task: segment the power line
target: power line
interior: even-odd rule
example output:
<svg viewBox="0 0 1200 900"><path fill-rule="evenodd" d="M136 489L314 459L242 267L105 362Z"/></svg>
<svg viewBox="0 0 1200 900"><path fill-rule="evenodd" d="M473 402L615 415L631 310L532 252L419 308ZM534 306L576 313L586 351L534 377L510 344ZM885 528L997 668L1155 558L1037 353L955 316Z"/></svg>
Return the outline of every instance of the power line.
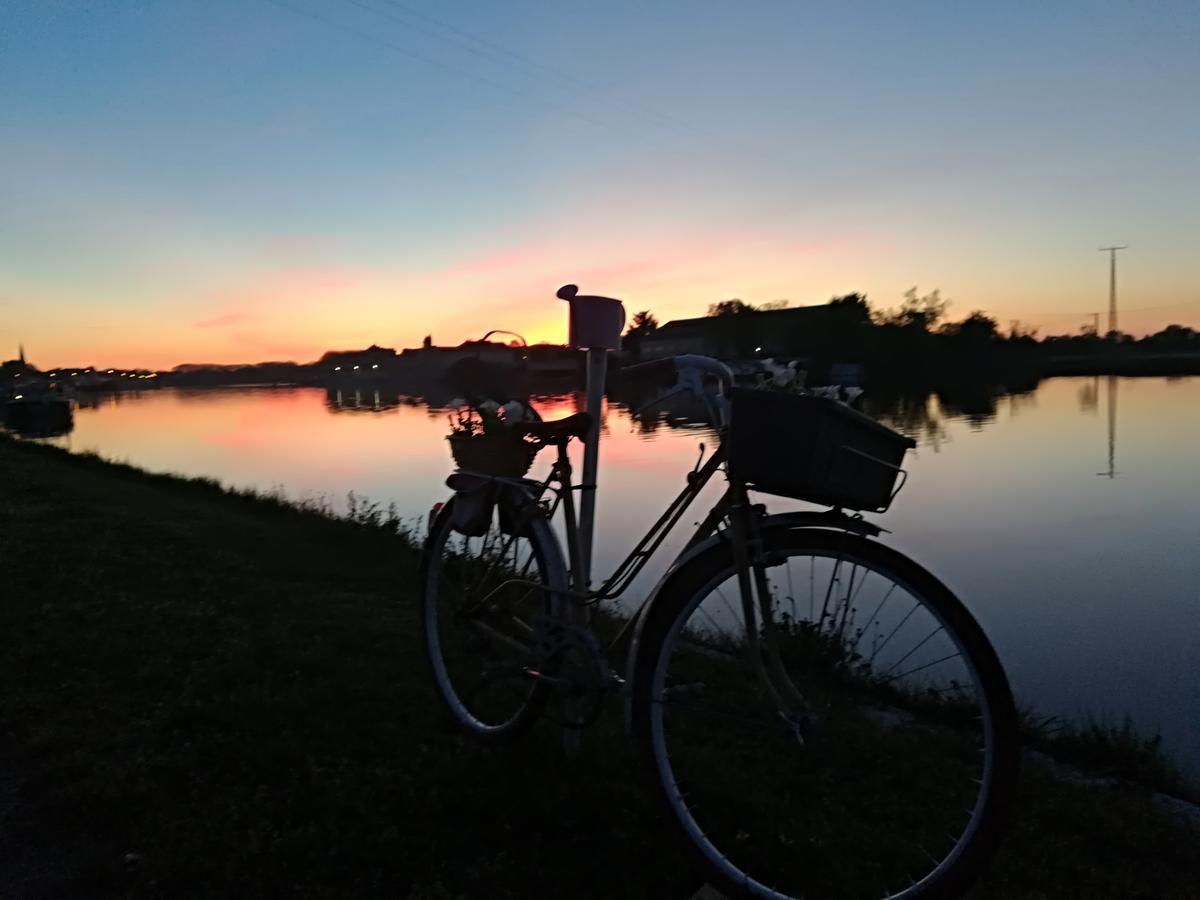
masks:
<svg viewBox="0 0 1200 900"><path fill-rule="evenodd" d="M632 113L648 121L619 123L609 122L578 111L578 105L557 101L484 76L471 73L455 65L410 49L359 29L280 0L265 0L276 6L352 36L401 53L411 58L488 86L587 123L603 131L641 140L679 137L680 128L700 134L702 130L667 114L608 97L583 94L596 88L583 80L562 70L538 63L500 45L474 35L390 0L376 0L403 10L399 14L372 6L362 0L344 0L348 4L491 62L511 64L509 59L574 83L576 87L540 82L568 95L574 94L578 100L596 101L628 117ZM680 145L673 139L671 152L679 158L702 159L687 142ZM464 39L448 37L412 21L412 17L423 19ZM657 126L658 134L646 129L647 124ZM471 46L464 41L472 41L487 49Z"/></svg>
<svg viewBox="0 0 1200 900"><path fill-rule="evenodd" d="M454 41L459 47L493 60L503 59L571 83L579 91L591 93L596 90L597 86L566 70L547 65L510 49L496 42L457 27L396 0L380 0L389 6L402 11L405 15L428 23L442 30L493 52L489 54L483 54L462 41ZM588 99L593 99L624 111L637 113L673 127L693 127L687 123L673 116L637 103L592 95ZM448 40L427 29L421 29L424 33L441 40ZM570 90L560 85L554 86L562 91Z"/></svg>
<svg viewBox="0 0 1200 900"><path fill-rule="evenodd" d="M281 0L265 0L270 4L360 39L386 48L428 65L436 67L461 77L513 95L522 99L543 105L605 130L609 130L611 126L576 111L565 105L556 103L486 77L465 71L456 66L412 50L401 45L317 14L291 5ZM379 15L379 11L354 0L348 0L351 4Z"/></svg>
<svg viewBox="0 0 1200 900"><path fill-rule="evenodd" d="M1200 300L1165 304L1161 304L1131 308L1127 307L1123 308L1124 314L1171 309L1193 309L1200 313ZM1078 310L1059 313L1055 313L1036 316L1037 321L1055 321L1059 320L1095 317L1099 315L1096 311Z"/></svg>

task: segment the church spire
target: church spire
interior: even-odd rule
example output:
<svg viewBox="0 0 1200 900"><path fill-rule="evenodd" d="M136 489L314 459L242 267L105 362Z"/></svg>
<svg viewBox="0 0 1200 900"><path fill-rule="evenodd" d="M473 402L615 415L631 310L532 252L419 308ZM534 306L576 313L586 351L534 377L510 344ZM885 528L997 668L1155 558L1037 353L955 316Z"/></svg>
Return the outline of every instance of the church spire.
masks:
<svg viewBox="0 0 1200 900"><path fill-rule="evenodd" d="M19 343L19 352L18 359L22 366L26 365L24 353L23 343Z"/></svg>

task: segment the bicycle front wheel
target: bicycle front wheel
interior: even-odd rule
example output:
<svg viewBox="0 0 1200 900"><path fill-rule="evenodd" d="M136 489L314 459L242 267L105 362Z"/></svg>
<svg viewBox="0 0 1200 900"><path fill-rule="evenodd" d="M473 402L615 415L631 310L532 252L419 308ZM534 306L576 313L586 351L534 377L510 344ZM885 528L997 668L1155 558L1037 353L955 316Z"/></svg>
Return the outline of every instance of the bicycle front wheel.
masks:
<svg viewBox="0 0 1200 900"><path fill-rule="evenodd" d="M634 666L631 725L667 808L720 886L732 895L779 898L920 898L958 896L980 872L996 842L1013 790L1017 761L1016 717L1006 677L982 630L950 590L911 560L875 542L837 531L768 529L754 575L760 590L744 605L729 544L719 545L687 566L647 613Z"/></svg>
<svg viewBox="0 0 1200 900"><path fill-rule="evenodd" d="M515 738L535 722L544 708L547 691L537 672L539 629L560 609L566 579L560 549L546 520L539 514L523 516L510 510L505 521L518 523L516 534L501 528L499 512L494 512L485 533L474 537L458 533L453 526L455 498L450 500L433 520L424 549L421 572L422 596L422 630L425 648L435 685L456 724L476 737L494 742Z"/></svg>

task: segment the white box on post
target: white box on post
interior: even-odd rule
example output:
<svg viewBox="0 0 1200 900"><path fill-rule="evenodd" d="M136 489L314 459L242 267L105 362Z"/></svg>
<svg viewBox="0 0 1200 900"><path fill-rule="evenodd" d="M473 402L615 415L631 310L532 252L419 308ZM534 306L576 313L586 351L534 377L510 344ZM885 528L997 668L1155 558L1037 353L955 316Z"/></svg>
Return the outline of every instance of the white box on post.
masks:
<svg viewBox="0 0 1200 900"><path fill-rule="evenodd" d="M620 300L603 296L579 295L577 285L566 285L558 290L557 296L569 303L569 345L576 349L619 350L621 333L625 323L625 310Z"/></svg>

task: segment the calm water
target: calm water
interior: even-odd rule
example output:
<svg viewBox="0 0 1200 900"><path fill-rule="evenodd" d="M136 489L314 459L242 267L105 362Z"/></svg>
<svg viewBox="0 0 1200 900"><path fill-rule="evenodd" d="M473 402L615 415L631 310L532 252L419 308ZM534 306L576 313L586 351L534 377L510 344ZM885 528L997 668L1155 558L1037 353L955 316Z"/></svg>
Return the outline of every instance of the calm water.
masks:
<svg viewBox="0 0 1200 900"><path fill-rule="evenodd" d="M929 567L967 601L997 646L1021 700L1049 713L1119 720L1128 712L1146 729L1160 729L1173 756L1200 772L1200 484L1200 379L1051 379L1026 395L914 401L876 413L916 434L921 444L909 460L910 480L889 513L877 519L894 533L885 539ZM104 399L97 407L77 409L74 432L55 443L158 470L214 476L230 485L285 489L292 497L325 495L338 505L351 490L417 517L445 495L443 481L451 467L446 441L446 414L417 403L387 407L386 396L337 397L315 388L167 391ZM598 515L597 573L606 574L679 487L707 434L701 427L649 427L615 406L606 415ZM561 395L537 403L546 419L574 411L579 399ZM667 561L664 555L634 586L644 592Z"/></svg>

